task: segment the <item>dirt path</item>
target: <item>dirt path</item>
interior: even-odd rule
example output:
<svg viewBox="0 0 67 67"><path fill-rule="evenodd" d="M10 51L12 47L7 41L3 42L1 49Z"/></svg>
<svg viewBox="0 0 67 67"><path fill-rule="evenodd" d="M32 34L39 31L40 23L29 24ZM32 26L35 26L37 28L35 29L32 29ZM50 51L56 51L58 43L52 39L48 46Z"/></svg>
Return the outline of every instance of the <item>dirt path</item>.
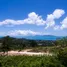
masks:
<svg viewBox="0 0 67 67"><path fill-rule="evenodd" d="M26 50L18 51L8 51L8 55L12 56L13 55L27 55L31 56L36 55L47 55L52 56L52 54L47 52L48 53L40 52L27 52L33 49L24 49Z"/></svg>

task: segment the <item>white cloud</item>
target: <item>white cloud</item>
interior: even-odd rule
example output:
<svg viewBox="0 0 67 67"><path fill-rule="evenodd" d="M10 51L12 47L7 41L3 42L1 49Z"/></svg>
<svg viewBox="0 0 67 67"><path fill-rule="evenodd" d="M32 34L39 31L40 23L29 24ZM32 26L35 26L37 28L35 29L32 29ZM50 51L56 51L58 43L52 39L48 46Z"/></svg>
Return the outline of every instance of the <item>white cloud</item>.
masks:
<svg viewBox="0 0 67 67"><path fill-rule="evenodd" d="M45 24L45 22L42 18L41 16L37 16L39 15L34 12L28 14L28 18L27 18L23 20L24 22L25 23L30 24L43 25Z"/></svg>
<svg viewBox="0 0 67 67"><path fill-rule="evenodd" d="M34 12L32 12L28 14L28 18L27 18L23 20L17 20L7 19L1 22L0 21L0 25L15 25L28 24L33 24L40 25L44 25L45 23L45 22L42 18L41 16L37 16L39 15Z"/></svg>
<svg viewBox="0 0 67 67"><path fill-rule="evenodd" d="M62 30L67 28L67 17L65 18L64 19L62 22L59 23L62 25L56 25L54 26L54 30Z"/></svg>
<svg viewBox="0 0 67 67"><path fill-rule="evenodd" d="M61 22L60 23L62 24L60 28L62 29L67 28L67 17Z"/></svg>
<svg viewBox="0 0 67 67"><path fill-rule="evenodd" d="M55 19L59 19L64 13L65 15L65 11L61 9L56 9L53 13L53 15Z"/></svg>
<svg viewBox="0 0 67 67"><path fill-rule="evenodd" d="M1 22L0 21L0 25L16 25L23 24L23 22L24 21L20 20L15 21L17 20L7 19L5 20Z"/></svg>
<svg viewBox="0 0 67 67"><path fill-rule="evenodd" d="M56 9L52 14L47 15L46 24L47 26L44 28L47 29L49 27L53 27L55 24L55 19L58 19L65 13L64 10L60 9Z"/></svg>
<svg viewBox="0 0 67 67"><path fill-rule="evenodd" d="M55 24L54 18L52 14L48 15L47 14L46 25L48 25L44 28L47 29L49 27L56 25Z"/></svg>
<svg viewBox="0 0 67 67"><path fill-rule="evenodd" d="M12 36L16 36L20 35L25 36L34 35L32 36L37 35L44 35L49 33L37 32L30 30L14 30L9 32L8 31L8 35Z"/></svg>
<svg viewBox="0 0 67 67"><path fill-rule="evenodd" d="M47 28L52 27L54 30L67 28L67 16L61 23L60 22L61 26L56 25L56 24L55 20L61 18L59 17L63 17L62 16L65 12L65 11L61 9L58 9L54 10L54 12L52 14L48 14L45 21L42 17L43 16L40 16L34 12L29 13L27 18L23 19L24 20L19 20L7 19L1 22L0 21L0 26L5 25L9 27L14 27L12 26L17 25L30 24L34 24L38 26L40 25L44 25L46 30Z"/></svg>

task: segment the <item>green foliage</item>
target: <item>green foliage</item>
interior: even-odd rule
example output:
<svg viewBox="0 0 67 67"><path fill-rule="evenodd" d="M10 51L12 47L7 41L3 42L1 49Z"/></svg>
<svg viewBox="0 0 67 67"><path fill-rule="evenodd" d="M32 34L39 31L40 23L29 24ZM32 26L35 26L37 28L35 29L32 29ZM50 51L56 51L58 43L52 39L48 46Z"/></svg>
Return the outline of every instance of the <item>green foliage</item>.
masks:
<svg viewBox="0 0 67 67"><path fill-rule="evenodd" d="M1 48L3 52L8 52L10 50L11 38L8 36L4 37L3 39Z"/></svg>
<svg viewBox="0 0 67 67"><path fill-rule="evenodd" d="M35 47L40 46L53 46L55 41L51 41L43 40L31 40L20 38L15 38L7 36L6 36L2 38L0 38L0 44L2 44L2 48L5 49L1 51L8 51L8 49L15 50L19 50L17 49L21 50L25 48ZM39 45L40 44L42 45ZM0 45L0 47L1 47L1 46ZM8 47L8 48L7 49L7 47Z"/></svg>
<svg viewBox="0 0 67 67"><path fill-rule="evenodd" d="M0 67L64 67L56 58L52 56L53 57L47 56L10 56L4 57L6 56L1 56L0 59L0 64L1 66Z"/></svg>
<svg viewBox="0 0 67 67"><path fill-rule="evenodd" d="M35 47L37 46L37 42L33 40L30 41L30 46Z"/></svg>
<svg viewBox="0 0 67 67"><path fill-rule="evenodd" d="M0 40L0 42L3 44L0 46L2 51L4 52L8 52L9 50L13 50L17 49L21 50L25 48L26 48L30 47L28 48L32 47L32 51L39 52L41 51L44 52L42 51L47 52L48 51L53 53L57 55L49 56L0 56L0 67L67 67L67 37L54 41L40 41L28 40L20 39L12 38L8 36L5 37L1 39L3 40ZM43 45L38 45L38 44L42 44ZM46 46L46 47L43 46L47 45ZM49 45L51 46L48 46Z"/></svg>
<svg viewBox="0 0 67 67"><path fill-rule="evenodd" d="M62 47L66 47L67 45L67 37L64 37L58 40L56 40L57 45L59 46L60 45Z"/></svg>
<svg viewBox="0 0 67 67"><path fill-rule="evenodd" d="M67 48L66 48L59 50L59 52L57 56L58 56L58 58L62 64L66 66L67 67Z"/></svg>

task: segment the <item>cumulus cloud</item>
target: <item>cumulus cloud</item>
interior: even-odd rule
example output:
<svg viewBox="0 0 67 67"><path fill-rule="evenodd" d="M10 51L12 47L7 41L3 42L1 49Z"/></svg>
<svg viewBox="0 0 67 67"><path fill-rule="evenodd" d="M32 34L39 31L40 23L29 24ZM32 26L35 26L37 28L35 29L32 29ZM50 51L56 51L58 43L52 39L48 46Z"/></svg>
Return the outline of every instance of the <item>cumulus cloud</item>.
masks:
<svg viewBox="0 0 67 67"><path fill-rule="evenodd" d="M7 19L5 20L1 22L0 21L0 25L15 25L24 24L22 20L16 20L18 21L10 19Z"/></svg>
<svg viewBox="0 0 67 67"><path fill-rule="evenodd" d="M59 23L62 25L56 25L54 26L54 30L62 30L67 28L67 17L65 18L64 18L62 22Z"/></svg>
<svg viewBox="0 0 67 67"><path fill-rule="evenodd" d="M28 18L24 19L24 23L30 24L43 25L45 24L45 20L42 20L44 19L40 16L37 16L39 15L34 12L33 12L28 14Z"/></svg>
<svg viewBox="0 0 67 67"><path fill-rule="evenodd" d="M47 26L44 28L47 29L49 27L53 27L55 24L55 19L59 19L65 12L65 11L61 9L57 9L51 14L47 15L46 24Z"/></svg>
<svg viewBox="0 0 67 67"><path fill-rule="evenodd" d="M65 15L65 11L61 9L56 9L53 13L54 18L59 19L64 13Z"/></svg>
<svg viewBox="0 0 67 67"><path fill-rule="evenodd" d="M48 15L47 14L46 25L45 29L48 29L46 28L51 27L55 25L55 23L54 18L52 14Z"/></svg>
<svg viewBox="0 0 67 67"><path fill-rule="evenodd" d="M42 17L43 16L40 16L34 12L29 13L27 18L23 19L24 20L19 20L7 19L3 21L0 22L0 26L5 25L7 25L9 27L14 27L12 26L17 25L30 24L34 24L38 26L42 25L45 26L45 30L46 29L50 27L52 27L54 30L67 28L67 16L61 23L60 21L61 26L56 25L56 24L55 20L61 18L59 17L63 17L61 16L65 14L65 11L61 9L58 9L54 10L55 11L51 14L48 14L45 21Z"/></svg>
<svg viewBox="0 0 67 67"><path fill-rule="evenodd" d="M67 17L61 22L60 23L62 24L60 28L62 29L67 28Z"/></svg>
<svg viewBox="0 0 67 67"><path fill-rule="evenodd" d="M8 35L12 36L16 36L20 35L25 36L34 35L32 36L37 35L44 35L49 33L38 32L30 30L14 30L9 32L8 31Z"/></svg>
<svg viewBox="0 0 67 67"><path fill-rule="evenodd" d="M17 20L7 19L1 22L0 21L0 25L15 25L28 24L33 24L40 25L44 25L45 23L46 22L42 19L43 18L34 12L32 12L28 14L28 18L27 18L23 20Z"/></svg>

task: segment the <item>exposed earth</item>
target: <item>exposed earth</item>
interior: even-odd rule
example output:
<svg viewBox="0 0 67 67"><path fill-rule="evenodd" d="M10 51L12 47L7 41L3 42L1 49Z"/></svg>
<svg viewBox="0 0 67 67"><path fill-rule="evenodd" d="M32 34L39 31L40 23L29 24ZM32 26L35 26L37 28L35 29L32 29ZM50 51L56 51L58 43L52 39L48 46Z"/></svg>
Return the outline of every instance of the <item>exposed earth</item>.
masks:
<svg viewBox="0 0 67 67"><path fill-rule="evenodd" d="M13 51L8 51L8 56L19 55L27 55L31 56L36 55L47 55L52 56L52 53L46 52L47 53L43 52L31 52L29 51L33 49L24 49L26 50L18 51L19 50ZM0 52L0 55L4 53L2 52ZM6 54L6 53L5 52L5 54Z"/></svg>

